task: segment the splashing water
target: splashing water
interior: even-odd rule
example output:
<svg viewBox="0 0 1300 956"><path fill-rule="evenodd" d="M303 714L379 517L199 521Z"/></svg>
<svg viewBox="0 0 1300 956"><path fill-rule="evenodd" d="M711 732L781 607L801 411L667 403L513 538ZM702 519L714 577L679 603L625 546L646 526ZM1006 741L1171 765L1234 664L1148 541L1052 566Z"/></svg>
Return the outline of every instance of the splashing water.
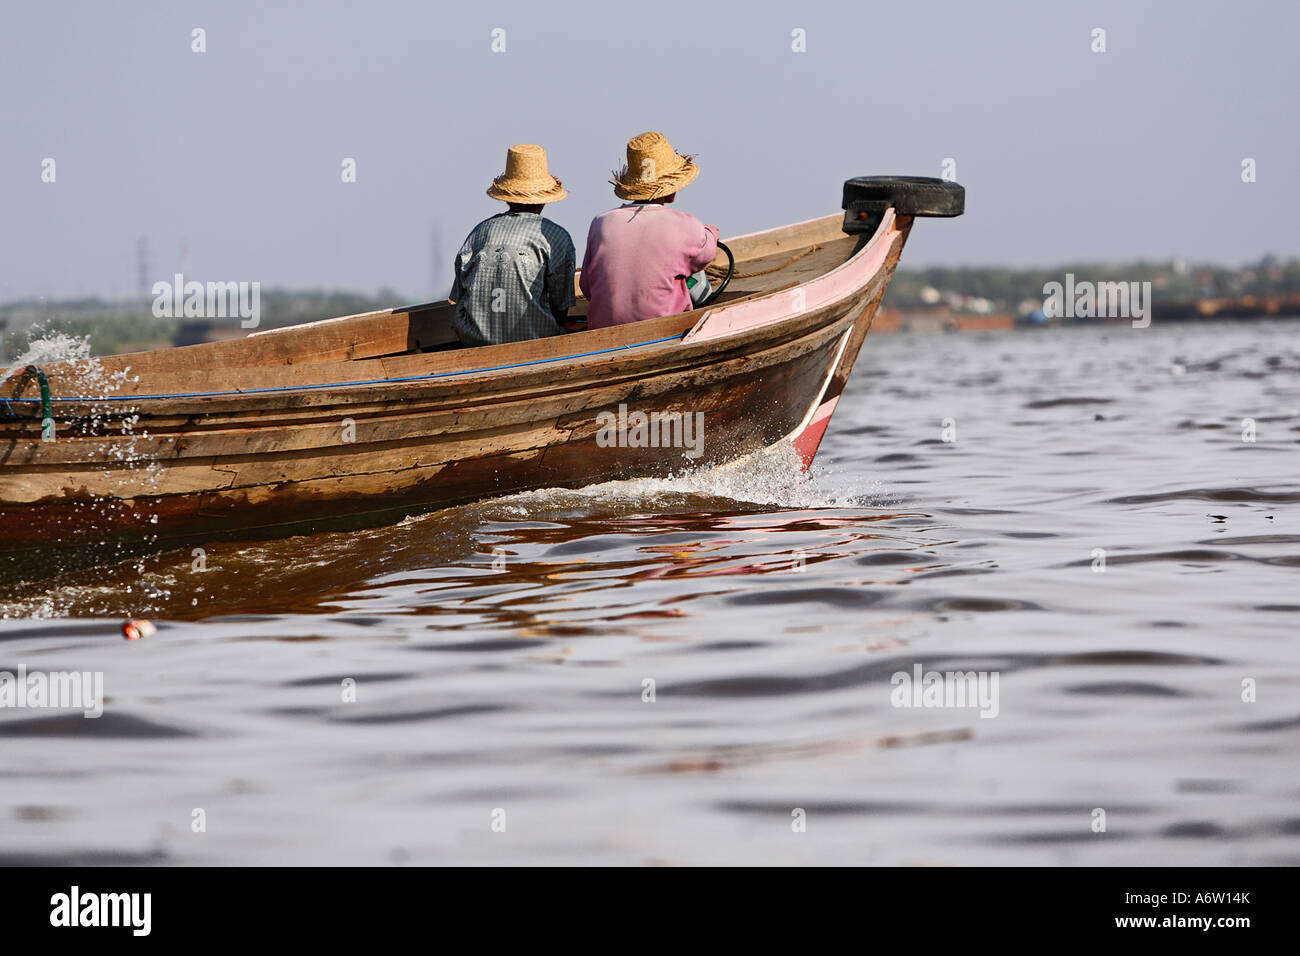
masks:
<svg viewBox="0 0 1300 956"><path fill-rule="evenodd" d="M84 395L109 395L131 380L125 371L108 373L99 360L92 355L89 335L78 336L56 331L42 331L39 336L30 340L28 347L0 377L2 382L30 365L47 366L55 363L62 365L61 380L65 389L71 388ZM33 333L40 331L38 327L33 327Z"/></svg>
<svg viewBox="0 0 1300 956"><path fill-rule="evenodd" d="M108 437L95 451L100 461L117 465L131 473L122 479L123 495L99 496L74 505L90 526L127 507L121 498L137 496L141 489L156 488L162 476L163 466L139 450L139 441L149 438L147 430L137 430L139 419L138 409L107 402L101 404L91 401L72 423L61 415L57 405L54 414L58 438L72 430L74 434ZM92 354L90 337L33 327L33 336L26 350L0 376L1 383L30 366L57 367L57 381L51 383L54 398L71 396L106 397L116 393L123 385L139 380L124 370L110 371Z"/></svg>
<svg viewBox="0 0 1300 956"><path fill-rule="evenodd" d="M791 445L783 442L745 457L718 465L695 468L665 478L643 478L602 482L574 490L546 489L518 494L501 500L523 513L540 504L580 503L585 500L599 503L660 504L665 497L688 496L725 499L788 509L863 507L895 507L899 502L896 494L875 480L837 471L819 469L813 474L804 471L799 457Z"/></svg>

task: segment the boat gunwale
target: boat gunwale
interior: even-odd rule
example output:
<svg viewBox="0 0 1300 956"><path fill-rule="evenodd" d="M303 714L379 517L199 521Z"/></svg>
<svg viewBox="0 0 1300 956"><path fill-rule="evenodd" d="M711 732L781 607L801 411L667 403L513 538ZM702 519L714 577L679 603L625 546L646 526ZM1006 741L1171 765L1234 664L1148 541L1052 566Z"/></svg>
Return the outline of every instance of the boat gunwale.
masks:
<svg viewBox="0 0 1300 956"><path fill-rule="evenodd" d="M732 311L829 280L898 235L893 216L886 216L872 235L858 244L847 258L830 269L795 285L759 292L716 307L630 324L626 328L640 330L653 323L679 330L667 336L585 352L539 358L480 369L447 370L392 378L277 386L261 389L238 389L225 392L53 397L64 420L107 419L140 415L152 418L238 411L248 398L273 395L287 399L274 405L278 409L313 409L429 397L449 388L471 387L473 392L496 392L504 402L514 396L494 388L504 381L536 393L534 382L552 381L556 370L602 372L619 357L636 352L632 377L669 353L681 358L664 372L708 364L725 358L727 352L759 344L770 337L792 340L815 330L834 307L863 293L881 269L835 298L803 313L792 312L776 321L698 341L683 341L705 318ZM828 223L835 217L827 216L753 233L741 238L772 236L798 227ZM483 348L520 351L548 339ZM322 320L315 325L391 314L380 312ZM5 402L28 407L39 404L39 398L4 398ZM391 357L378 357L330 364L354 366L361 362L382 362ZM323 394L328 398L321 402L294 402L294 398ZM567 343L604 330L590 330L563 337ZM807 320L796 326L789 322L796 317ZM562 386L566 391L580 386L571 382ZM170 408L160 408L157 402L173 402ZM296 325L264 334L302 328ZM276 371L294 366L267 366ZM31 414L15 418L32 420ZM93 441L109 436L89 436ZM264 403L259 410L272 411ZM137 402L146 407L128 407Z"/></svg>
<svg viewBox="0 0 1300 956"><path fill-rule="evenodd" d="M51 446L35 443L41 451L60 452L52 459L9 462L0 475L62 473L74 468L80 472L135 470L143 462L164 462L169 466L220 462L225 468L260 461L311 457L338 450L338 439L316 442L310 440L314 431L332 434L337 428L337 418L324 417L310 421L259 424L254 430L290 432L294 440L286 445L282 436L275 436L275 451L252 450L233 444L225 451L195 446L195 438L221 442L250 429L239 425L203 432L150 432L146 449L138 446L139 436L83 436ZM447 422L457 417L458 409L448 408L382 409L369 416L357 415L357 422L370 427L404 421L418 423L419 432L349 443L349 451L426 444L432 436L450 442L470 433L484 434L527 429L566 413L533 407L534 414L528 417L511 416L509 423L494 424ZM783 365L847 335L857 318L852 307L792 343L770 345L760 356L764 361L756 370L753 356L733 355L705 366L713 372L712 379L696 381L697 386L706 387L747 374ZM594 408L609 407L627 379L599 383L583 393L593 399L587 403ZM104 457L104 446L134 438L132 451L139 461L129 462ZM561 399L565 393L559 392L548 395L522 394L499 404L532 407L535 399ZM662 385L643 396L651 399L672 386ZM674 375L672 371L637 382L649 382ZM596 390L614 394L596 395Z"/></svg>
<svg viewBox="0 0 1300 956"><path fill-rule="evenodd" d="M462 412L469 404L478 409L595 390L651 380L658 377L697 372L736 361L753 362L761 354L782 352L838 323L855 310L855 303L842 301L808 312L799 326L783 323L755 330L743 338L715 339L667 350L643 350L619 366L618 374L610 374L612 362L563 365L570 377L557 381L554 367L533 369L506 377L510 389L487 387L495 383L475 379L485 394L472 397L453 387L460 383L447 380L406 382L400 388L377 386L292 394L303 399L326 395L329 401L252 405L241 394L224 403L206 399L160 412L125 409L112 416L98 409L94 417L106 422L138 415L152 435L178 437L210 431L238 431L335 421L340 410L353 417L399 417ZM61 436L60 443L132 442L143 433L112 433ZM230 416L231 420L207 428L197 428L207 416ZM33 437L27 443L44 448L46 444ZM663 361L666 354L674 359L670 364ZM178 419L173 426L165 420Z"/></svg>

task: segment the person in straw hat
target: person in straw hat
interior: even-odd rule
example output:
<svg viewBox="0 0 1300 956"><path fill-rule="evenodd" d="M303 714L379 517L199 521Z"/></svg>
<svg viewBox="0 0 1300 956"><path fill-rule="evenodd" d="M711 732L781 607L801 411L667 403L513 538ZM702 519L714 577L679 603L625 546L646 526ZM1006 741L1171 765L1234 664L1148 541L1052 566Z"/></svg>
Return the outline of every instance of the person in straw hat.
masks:
<svg viewBox="0 0 1300 956"><path fill-rule="evenodd" d="M700 169L692 159L677 152L660 132L646 132L631 139L626 146L626 165L611 179L616 196L629 202L597 216L590 226L580 279L581 292L589 299L588 320L590 328L599 328L688 311L693 307L686 279L712 262L717 250L718 229L687 213L667 208L679 190L695 179Z"/></svg>
<svg viewBox="0 0 1300 956"><path fill-rule="evenodd" d="M457 254L451 299L456 303L455 330L463 345L478 346L527 340L563 333L560 323L574 303L575 247L567 230L540 215L545 204L563 199L567 194L560 181L549 173L545 150L539 145L513 145L508 149L505 172L494 180L486 195L507 203L509 209L476 225Z"/></svg>

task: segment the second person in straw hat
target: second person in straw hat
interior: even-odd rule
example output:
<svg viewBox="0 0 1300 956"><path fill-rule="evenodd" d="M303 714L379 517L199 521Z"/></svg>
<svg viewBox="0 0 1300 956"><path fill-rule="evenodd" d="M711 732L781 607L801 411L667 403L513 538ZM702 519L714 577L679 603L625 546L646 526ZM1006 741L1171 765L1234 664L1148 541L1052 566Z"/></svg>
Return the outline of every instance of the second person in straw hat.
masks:
<svg viewBox="0 0 1300 956"><path fill-rule="evenodd" d="M462 344L469 346L500 344L562 334L560 323L574 303L575 247L567 230L540 215L545 204L563 199L567 194L560 181L549 173L545 151L541 146L529 144L509 147L505 172L487 189L487 196L507 203L509 209L476 225L457 254L451 298L456 304L455 329Z"/></svg>
<svg viewBox="0 0 1300 956"><path fill-rule="evenodd" d="M625 167L611 180L616 196L629 202L597 216L590 225L579 285L589 301L588 328L600 328L689 311L693 307L686 280L709 264L717 252L718 229L687 213L665 207L674 201L677 192L696 178L700 169L691 158L678 154L661 132L644 132L627 143Z"/></svg>

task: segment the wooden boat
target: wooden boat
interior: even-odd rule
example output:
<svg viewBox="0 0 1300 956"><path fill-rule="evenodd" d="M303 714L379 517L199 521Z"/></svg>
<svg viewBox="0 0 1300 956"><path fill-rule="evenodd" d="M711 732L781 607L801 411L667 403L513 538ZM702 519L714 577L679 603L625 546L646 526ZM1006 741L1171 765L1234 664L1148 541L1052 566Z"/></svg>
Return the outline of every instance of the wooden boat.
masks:
<svg viewBox="0 0 1300 956"><path fill-rule="evenodd" d="M845 183L843 213L731 239L736 275L719 299L704 309L628 325L500 346L455 348L452 303L442 302L339 318L250 335L246 338L102 358L96 380L124 379L110 389L88 384L84 363L61 363L14 373L0 383L0 554L143 541L181 547L214 535L253 537L327 527L346 519L377 522L432 508L526 490L673 473L726 461L783 442L811 464L917 215L959 215L964 201L962 187L936 180L866 177ZM611 443L607 426L615 415L636 429L638 411L672 423L671 415L704 415L699 455L634 433ZM48 402L39 395L41 372L49 385Z"/></svg>

